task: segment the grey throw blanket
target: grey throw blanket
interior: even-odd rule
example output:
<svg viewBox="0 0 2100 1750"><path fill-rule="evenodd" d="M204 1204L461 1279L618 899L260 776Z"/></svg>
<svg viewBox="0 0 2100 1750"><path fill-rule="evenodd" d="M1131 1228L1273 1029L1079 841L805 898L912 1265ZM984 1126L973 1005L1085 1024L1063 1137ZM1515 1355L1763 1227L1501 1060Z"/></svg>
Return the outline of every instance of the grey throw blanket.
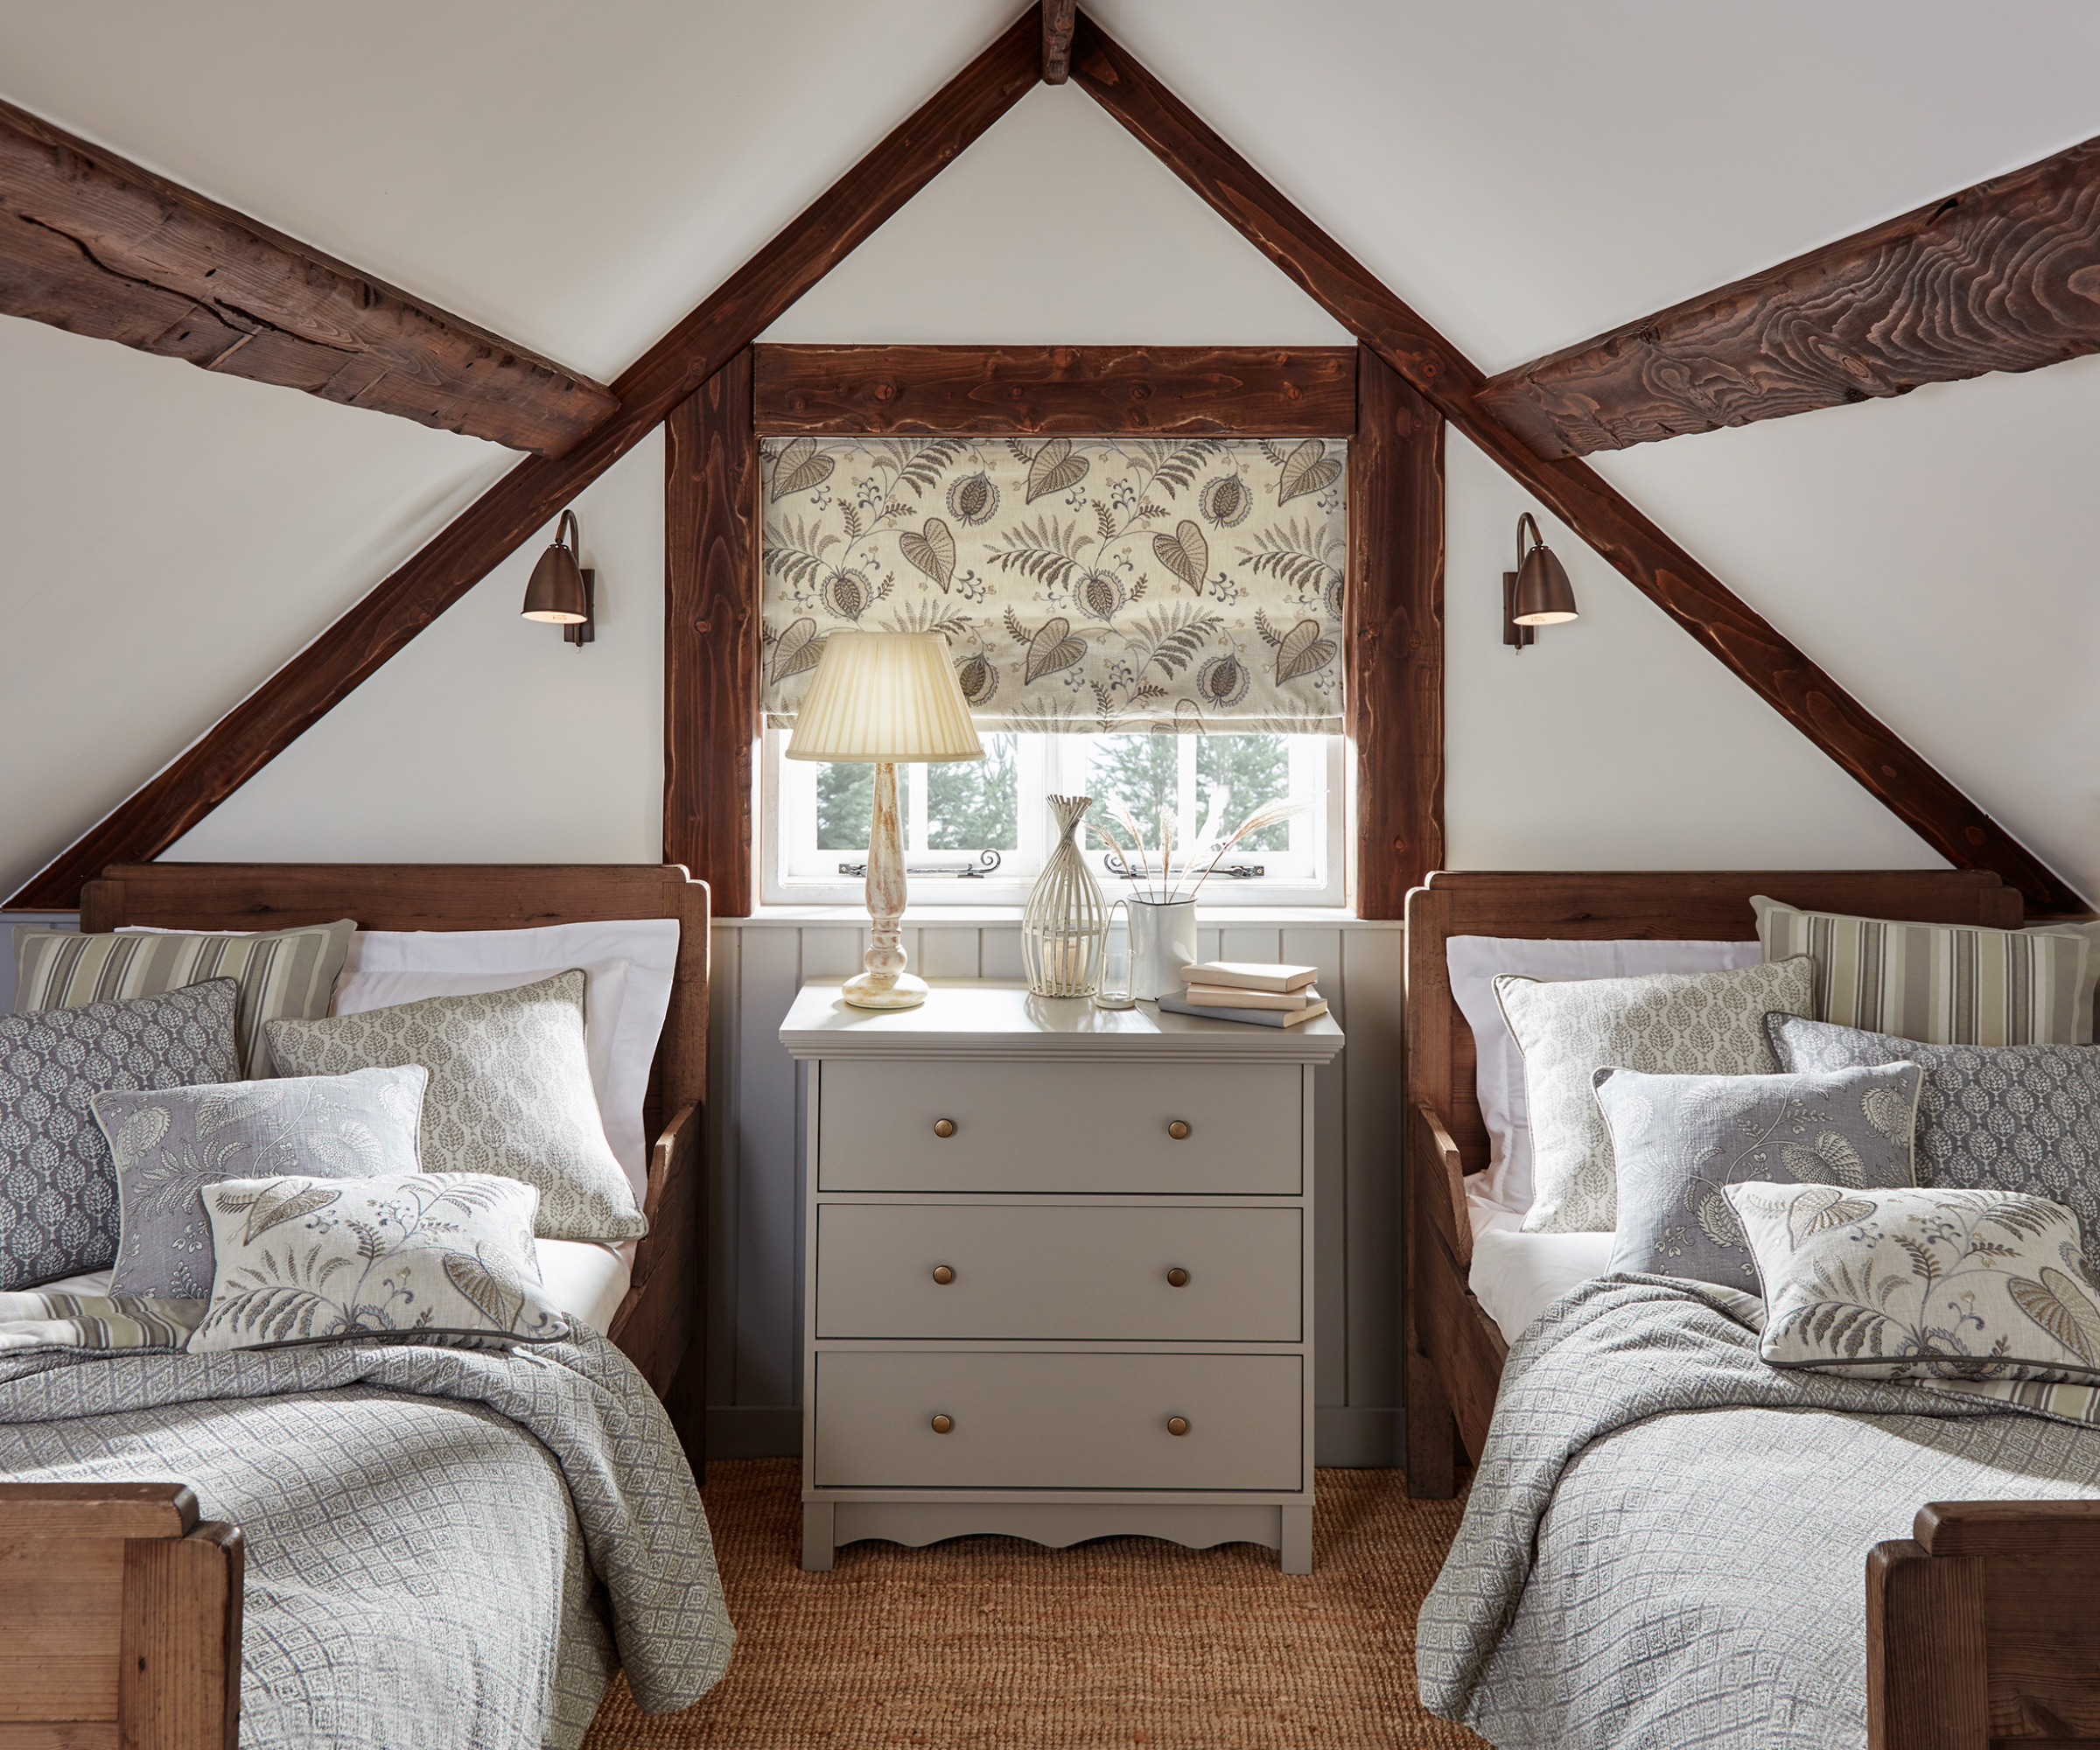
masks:
<svg viewBox="0 0 2100 1750"><path fill-rule="evenodd" d="M694 1702L723 1674L732 1641L699 1494L668 1419L631 1363L601 1336L510 1349L343 1342L302 1348L195 1355L166 1351L86 1355L60 1348L0 1356L0 1477L9 1480L150 1480L188 1482L208 1516L238 1522L247 1544L241 1740L245 1750L343 1746L343 1750L501 1750L579 1744L618 1666L646 1711L666 1712Z"/></svg>
<svg viewBox="0 0 2100 1750"><path fill-rule="evenodd" d="M1552 1306L1513 1348L1460 1531L1418 1620L1419 1695L1431 1712L1466 1723L1503 1750L1757 1746L1818 1750L1865 1743L1865 1555L1875 1542L1910 1536L1915 1511L1929 1500L2100 1496L2100 1431L2059 1412L2085 1390L2021 1404L1990 1396L1774 1369L1758 1359L1756 1334L1725 1310L1732 1297L1688 1283L1623 1275L1600 1278Z"/></svg>

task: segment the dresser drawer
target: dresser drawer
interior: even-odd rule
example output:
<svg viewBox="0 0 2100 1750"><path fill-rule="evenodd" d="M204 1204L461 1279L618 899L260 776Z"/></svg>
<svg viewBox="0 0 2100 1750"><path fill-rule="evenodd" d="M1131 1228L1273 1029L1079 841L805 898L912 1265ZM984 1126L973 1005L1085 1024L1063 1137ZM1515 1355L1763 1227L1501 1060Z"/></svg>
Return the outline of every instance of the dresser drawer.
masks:
<svg viewBox="0 0 2100 1750"><path fill-rule="evenodd" d="M1297 1194L1302 1187L1302 1081L1299 1068L1287 1064L833 1060L820 1065L819 1186L825 1190L1124 1194ZM1176 1123L1188 1127L1184 1140L1169 1133Z"/></svg>
<svg viewBox="0 0 2100 1750"><path fill-rule="evenodd" d="M816 1357L813 1482L821 1487L907 1488L1046 1488L1295 1491L1303 1487L1303 1364L1299 1356L822 1351ZM1188 1423L1182 1436L1168 1431L1174 1416ZM950 1432L934 1432L936 1416L950 1419Z"/></svg>
<svg viewBox="0 0 2100 1750"><path fill-rule="evenodd" d="M1302 1216L1298 1208L1128 1208L1101 1206L905 1205L820 1204L816 1298L818 1336L844 1338L950 1338L1296 1342L1302 1323ZM952 1272L946 1284L934 1278L938 1267ZM1169 1281L1170 1269L1184 1272L1180 1286Z"/></svg>

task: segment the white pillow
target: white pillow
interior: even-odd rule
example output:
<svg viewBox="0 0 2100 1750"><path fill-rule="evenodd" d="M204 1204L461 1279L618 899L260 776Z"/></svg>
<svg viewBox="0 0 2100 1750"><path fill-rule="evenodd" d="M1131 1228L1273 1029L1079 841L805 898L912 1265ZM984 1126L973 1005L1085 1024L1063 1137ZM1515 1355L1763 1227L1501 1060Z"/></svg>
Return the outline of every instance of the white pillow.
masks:
<svg viewBox="0 0 2100 1750"><path fill-rule="evenodd" d="M1549 982L1740 969L1761 963L1759 942L1625 940L1511 939L1461 935L1446 938L1446 961L1453 998L1474 1035L1477 1056L1476 1092L1490 1140L1490 1166L1473 1182L1474 1197L1521 1214L1530 1209L1534 1198L1530 1134L1522 1056L1494 994L1494 979L1507 973Z"/></svg>
<svg viewBox="0 0 2100 1750"><path fill-rule="evenodd" d="M346 1015L442 995L471 995L537 983L556 970L580 968L586 973L586 1052L606 1139L640 1200L646 1191L648 1151L642 1111L651 1068L668 1012L679 947L679 921L673 918L575 923L513 930L403 932L361 931L353 936L331 1012Z"/></svg>

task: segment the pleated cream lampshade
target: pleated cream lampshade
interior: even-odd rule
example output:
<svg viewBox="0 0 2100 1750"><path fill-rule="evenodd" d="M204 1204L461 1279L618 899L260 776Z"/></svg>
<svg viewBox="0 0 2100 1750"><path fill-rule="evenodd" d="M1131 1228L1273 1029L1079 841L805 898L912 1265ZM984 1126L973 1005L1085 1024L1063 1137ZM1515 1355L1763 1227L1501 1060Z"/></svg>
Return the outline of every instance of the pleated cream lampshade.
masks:
<svg viewBox="0 0 2100 1750"><path fill-rule="evenodd" d="M945 640L936 634L862 633L840 630L829 634L795 719L787 758L848 763L956 761L979 759L984 755L950 662Z"/></svg>

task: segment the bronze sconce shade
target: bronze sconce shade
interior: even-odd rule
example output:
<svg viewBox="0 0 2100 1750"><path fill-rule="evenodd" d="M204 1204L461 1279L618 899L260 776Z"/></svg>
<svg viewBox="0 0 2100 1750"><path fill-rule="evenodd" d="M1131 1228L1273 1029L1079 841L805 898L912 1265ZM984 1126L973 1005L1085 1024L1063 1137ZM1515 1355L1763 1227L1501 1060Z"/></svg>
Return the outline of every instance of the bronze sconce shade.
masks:
<svg viewBox="0 0 2100 1750"><path fill-rule="evenodd" d="M1535 626L1564 623L1580 617L1572 586L1564 567L1543 541L1533 516L1529 512L1521 514L1518 526L1519 569L1503 575L1504 643L1519 650L1535 641ZM1527 529L1531 545L1526 548Z"/></svg>
<svg viewBox="0 0 2100 1750"><path fill-rule="evenodd" d="M531 575L522 611L522 618L563 626L565 640L580 647L594 639L594 571L580 568L580 527L572 510L564 510L557 525L556 541L539 559Z"/></svg>

